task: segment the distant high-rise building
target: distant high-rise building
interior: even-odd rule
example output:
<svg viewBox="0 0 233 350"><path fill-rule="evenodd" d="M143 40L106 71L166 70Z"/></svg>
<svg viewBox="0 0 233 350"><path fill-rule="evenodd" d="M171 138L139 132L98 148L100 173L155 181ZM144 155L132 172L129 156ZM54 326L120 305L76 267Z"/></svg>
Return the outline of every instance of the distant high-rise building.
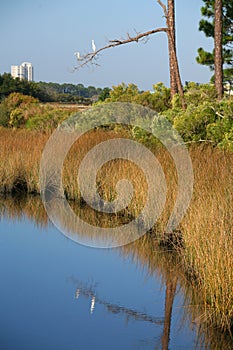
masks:
<svg viewBox="0 0 233 350"><path fill-rule="evenodd" d="M27 62L23 62L22 64L18 66L16 65L12 65L11 68L11 74L13 78L17 78L17 76L20 80L24 79L28 81L33 81L33 67L31 63Z"/></svg>

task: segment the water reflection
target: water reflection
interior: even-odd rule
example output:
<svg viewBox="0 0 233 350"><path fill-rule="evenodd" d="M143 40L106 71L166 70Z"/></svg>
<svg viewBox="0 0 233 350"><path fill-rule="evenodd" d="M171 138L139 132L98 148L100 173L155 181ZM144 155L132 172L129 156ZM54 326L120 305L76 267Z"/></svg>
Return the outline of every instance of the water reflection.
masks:
<svg viewBox="0 0 233 350"><path fill-rule="evenodd" d="M99 304L104 306L107 311L114 314L121 314L125 316L128 321L131 318L136 321L140 321L149 322L153 324L160 325L164 324L164 319L158 318L155 317L144 312L143 312L112 303L105 300L98 296L98 295L95 290L92 286L85 285L80 281L76 280L74 277L69 278L74 284L78 285L77 290L76 288L75 298L78 299L80 295L84 296L86 298L91 300L90 313L93 314L95 308L95 304Z"/></svg>
<svg viewBox="0 0 233 350"><path fill-rule="evenodd" d="M74 287L74 295L76 303L80 303L80 298L86 298L89 306L87 312L94 317L99 305L103 307L107 313L124 317L126 321L143 322L154 325L160 329L160 335L159 339L154 340L154 348L168 350L172 340L171 331L174 310L174 301L177 294L182 292L184 299L183 307L180 310L182 321L181 327L188 324L190 328L195 328L197 332L197 336L195 348L200 349L233 349L233 342L216 331L206 327L202 320L203 315L201 305L201 299L197 292L189 285L183 273L181 264L178 258L170 252L158 247L155 237L148 235L142 237L133 243L122 247L118 249L118 254L124 259L129 259L142 270L143 267L149 276L157 276L162 280L165 287L165 292L164 299L165 301L163 317L156 317L148 311L138 309L123 305L119 302L112 302L110 298L104 297L98 290L98 285L94 283L87 284L72 276L68 280ZM45 228L51 225L39 197L28 197L24 198L20 197L10 198L0 198L0 219L8 219L11 221L24 219L25 217L31 220L40 228ZM93 211L83 207L77 208L72 202L71 205L82 218L87 220L93 224L97 219L98 225L101 221L101 217ZM107 216L102 219L102 225L109 225ZM114 224L117 224L117 218L113 218Z"/></svg>

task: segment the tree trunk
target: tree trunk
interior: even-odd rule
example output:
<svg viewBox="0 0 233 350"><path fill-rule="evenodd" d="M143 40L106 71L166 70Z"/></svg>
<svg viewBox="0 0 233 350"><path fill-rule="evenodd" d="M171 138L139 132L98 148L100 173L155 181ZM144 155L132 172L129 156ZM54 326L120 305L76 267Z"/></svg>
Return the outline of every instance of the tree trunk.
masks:
<svg viewBox="0 0 233 350"><path fill-rule="evenodd" d="M175 5L174 0L168 0L167 5L166 22L167 26L168 44L169 53L170 75L171 100L178 91L179 93L182 105L182 107L185 111L186 107L186 103L185 102L183 88L180 75L178 62L177 57L176 49L175 34Z"/></svg>
<svg viewBox="0 0 233 350"><path fill-rule="evenodd" d="M223 67L222 46L222 27L223 23L222 16L222 0L215 0L215 11L214 32L214 43L215 47L214 54L215 79L215 87L217 92L217 96L219 100L221 100L223 96Z"/></svg>
<svg viewBox="0 0 233 350"><path fill-rule="evenodd" d="M167 12L167 27L169 28L170 32L171 35L168 35L168 40L169 58L170 78L170 83L171 95L172 99L177 92L178 94L178 89L176 81L175 66L174 59L170 53L172 52L173 44L176 51L175 27L175 15L174 2L172 1L168 1Z"/></svg>

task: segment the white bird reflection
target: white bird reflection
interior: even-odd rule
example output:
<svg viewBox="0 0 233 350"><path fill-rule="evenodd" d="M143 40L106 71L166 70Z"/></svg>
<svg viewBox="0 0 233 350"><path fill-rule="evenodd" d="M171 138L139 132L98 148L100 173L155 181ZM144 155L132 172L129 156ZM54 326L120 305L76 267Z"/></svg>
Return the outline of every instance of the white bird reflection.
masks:
<svg viewBox="0 0 233 350"><path fill-rule="evenodd" d="M149 315L145 312L138 311L134 309L129 308L119 305L108 302L100 298L95 292L92 286L86 286L81 283L78 280L79 286L76 290L76 300L79 296L80 295L92 300L91 301L90 310L90 314L93 314L94 310L96 307L96 303L97 303L104 306L107 310L107 311L112 313L113 314L120 314L125 315L126 319L131 319L131 318L137 321L144 321L159 325L163 325L164 321L164 318L156 317ZM76 283L78 282L72 278L75 282Z"/></svg>
<svg viewBox="0 0 233 350"><path fill-rule="evenodd" d="M78 299L80 295L80 289L77 289L75 295L75 299Z"/></svg>
<svg viewBox="0 0 233 350"><path fill-rule="evenodd" d="M95 296L93 296L91 301L90 314L93 314L95 307Z"/></svg>

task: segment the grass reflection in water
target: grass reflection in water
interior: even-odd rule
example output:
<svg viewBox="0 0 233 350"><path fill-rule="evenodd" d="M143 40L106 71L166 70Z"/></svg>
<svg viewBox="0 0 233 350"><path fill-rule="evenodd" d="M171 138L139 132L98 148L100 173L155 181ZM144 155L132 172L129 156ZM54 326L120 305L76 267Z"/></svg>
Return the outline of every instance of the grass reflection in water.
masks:
<svg viewBox="0 0 233 350"><path fill-rule="evenodd" d="M146 269L151 276L156 275L160 277L166 287L165 303L164 308L164 317L160 319L140 310L133 309L126 306L113 303L101 297L96 290L95 285L86 285L72 277L69 280L75 285L76 291L76 300L81 296L91 299L90 312L93 313L96 305L101 304L110 313L115 313L123 315L126 319L131 318L137 321L143 321L153 323L159 325L163 328L161 339L162 348L167 350L169 345L170 331L172 319L172 311L175 294L180 289L185 297L184 305L181 311L183 314L183 322L188 322L191 327L197 327L198 331L197 348L204 346L214 349L232 349L232 341L228 337L212 328L206 321L210 318L206 313L206 308L203 304L203 300L196 287L190 283L187 277L186 270L182 260L176 253L169 248L160 245L155 232L145 235L132 243L116 249L123 258L131 258L134 263ZM5 197L0 199L0 218L7 218L11 220L23 220L25 216L41 228L45 228L50 225L49 221L42 203L39 196L30 196L26 197ZM98 223L104 226L117 225L117 220L126 220L120 217L106 215L105 217L91 209L83 206L79 208L73 201L70 204L76 213L94 225L96 219Z"/></svg>

